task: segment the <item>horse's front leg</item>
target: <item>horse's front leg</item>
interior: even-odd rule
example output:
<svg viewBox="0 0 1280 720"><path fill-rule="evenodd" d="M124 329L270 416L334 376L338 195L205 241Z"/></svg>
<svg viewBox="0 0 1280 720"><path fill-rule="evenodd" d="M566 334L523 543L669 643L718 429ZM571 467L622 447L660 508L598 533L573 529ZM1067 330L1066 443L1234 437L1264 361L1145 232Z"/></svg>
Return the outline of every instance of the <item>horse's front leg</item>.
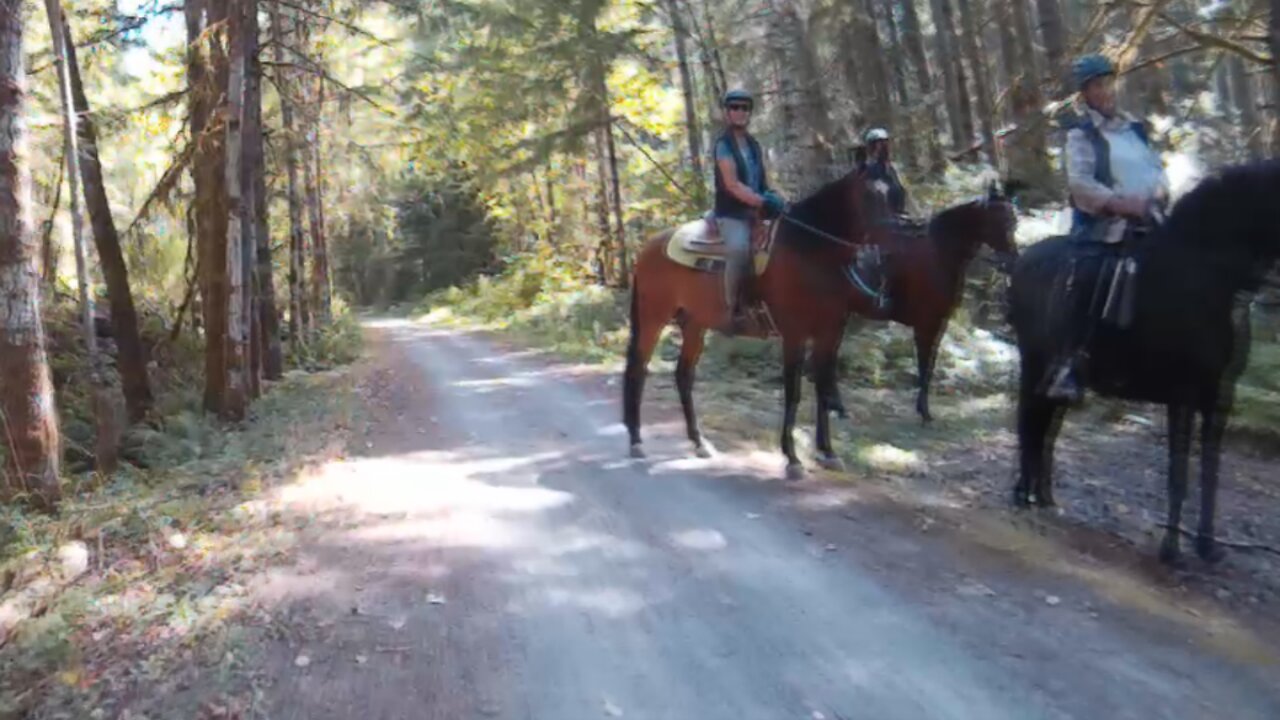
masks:
<svg viewBox="0 0 1280 720"><path fill-rule="evenodd" d="M1171 404L1168 409L1168 436L1169 456L1168 479L1168 511L1165 535L1160 550L1160 558L1164 563L1172 565L1178 564L1181 559L1180 540L1179 536L1181 523L1182 506L1186 496L1190 444L1195 414L1191 407L1185 405Z"/></svg>
<svg viewBox="0 0 1280 720"><path fill-rule="evenodd" d="M836 366L839 337L832 340L823 340L815 341L813 355L815 366L814 386L817 412L816 419L816 444L818 452L817 459L819 465L826 469L839 471L844 469L843 463L833 450L830 427L831 399L836 394Z"/></svg>
<svg viewBox="0 0 1280 720"><path fill-rule="evenodd" d="M933 417L930 410L929 398L932 375L934 371L939 341L945 329L945 322L940 326L914 327L914 337L916 349L918 376L918 390L916 407L923 423L927 424L933 421Z"/></svg>
<svg viewBox="0 0 1280 720"><path fill-rule="evenodd" d="M781 442L783 452L787 459L786 477L790 480L798 480L804 477L804 468L796 453L793 434L801 392L801 368L804 356L804 339L784 339L783 366L784 398L784 412Z"/></svg>
<svg viewBox="0 0 1280 720"><path fill-rule="evenodd" d="M1201 503L1199 523L1196 540L1196 552L1206 562L1215 563L1220 561L1226 556L1221 546L1216 542L1215 533L1216 498L1220 465L1221 447L1228 413L1216 403L1202 413L1201 492Z"/></svg>

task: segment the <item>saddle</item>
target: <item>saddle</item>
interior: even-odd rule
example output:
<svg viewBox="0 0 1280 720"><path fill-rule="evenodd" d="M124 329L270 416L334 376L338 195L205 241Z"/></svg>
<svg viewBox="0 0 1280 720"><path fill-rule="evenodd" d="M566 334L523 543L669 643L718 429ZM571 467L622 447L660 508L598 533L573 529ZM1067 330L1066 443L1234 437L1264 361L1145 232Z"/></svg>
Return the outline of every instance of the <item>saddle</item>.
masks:
<svg viewBox="0 0 1280 720"><path fill-rule="evenodd" d="M717 274L724 273L726 249L720 237L718 226L713 213L708 213L701 218L682 225L673 234L666 247L666 256L677 264L702 272ZM766 305L753 297L749 289L744 289L744 300L745 326L740 334L753 337L766 338L778 333ZM754 274L757 278L767 270L778 222L764 221L753 225L751 241Z"/></svg>
<svg viewBox="0 0 1280 720"><path fill-rule="evenodd" d="M680 226L673 234L666 247L666 256L678 264L703 272L719 273L724 271L726 250L713 213L707 213L703 217ZM755 275L760 276L767 267L778 223L771 221L764 221L753 226L751 242Z"/></svg>
<svg viewBox="0 0 1280 720"><path fill-rule="evenodd" d="M1140 264L1139 257L1148 229L1127 229L1122 241L1113 243L1085 242L1073 244L1067 288L1076 283L1084 283L1093 287L1088 313L1088 321L1099 320L1118 329L1128 329L1133 321Z"/></svg>

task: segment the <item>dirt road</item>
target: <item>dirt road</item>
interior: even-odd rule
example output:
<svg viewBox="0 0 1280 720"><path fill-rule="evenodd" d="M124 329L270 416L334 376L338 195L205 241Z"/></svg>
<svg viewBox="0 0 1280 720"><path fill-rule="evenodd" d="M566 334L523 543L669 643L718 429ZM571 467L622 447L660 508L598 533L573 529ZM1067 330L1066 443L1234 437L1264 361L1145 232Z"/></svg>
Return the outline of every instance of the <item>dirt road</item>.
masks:
<svg viewBox="0 0 1280 720"><path fill-rule="evenodd" d="M270 680L265 699L271 718L463 718L826 719L1229 718L1280 718L1280 678L1271 644L1231 619L1166 604L1158 592L1083 560L1071 566L1034 561L1052 553L1013 532L1000 542L974 540L975 528L949 523L928 509L887 502L863 481L782 483L777 457L731 453L708 461L692 459L675 415L647 404L648 461L629 461L614 381L498 346L480 336L391 320L370 326L385 369L375 390L384 406L359 453L288 492L289 505L330 525L323 541L309 546L295 567L276 573L259 593L288 620L264 659Z"/></svg>

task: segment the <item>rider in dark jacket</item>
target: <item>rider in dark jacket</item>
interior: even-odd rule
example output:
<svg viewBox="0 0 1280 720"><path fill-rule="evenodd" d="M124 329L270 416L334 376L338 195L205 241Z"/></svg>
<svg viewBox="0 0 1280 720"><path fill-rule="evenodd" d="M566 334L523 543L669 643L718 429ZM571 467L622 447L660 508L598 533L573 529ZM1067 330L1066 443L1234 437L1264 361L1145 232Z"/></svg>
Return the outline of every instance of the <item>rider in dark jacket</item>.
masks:
<svg viewBox="0 0 1280 720"><path fill-rule="evenodd" d="M882 128L873 128L865 134L864 139L868 148L868 163L865 169L865 177L869 186L883 197L892 215L899 217L906 214L907 192L891 159L891 139L888 131Z"/></svg>

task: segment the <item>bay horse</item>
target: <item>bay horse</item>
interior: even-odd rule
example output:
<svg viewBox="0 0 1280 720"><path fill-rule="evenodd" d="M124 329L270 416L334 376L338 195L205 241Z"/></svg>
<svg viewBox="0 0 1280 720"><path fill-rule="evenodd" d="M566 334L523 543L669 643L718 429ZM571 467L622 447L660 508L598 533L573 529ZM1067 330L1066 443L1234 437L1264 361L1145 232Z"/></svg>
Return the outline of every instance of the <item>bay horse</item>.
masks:
<svg viewBox="0 0 1280 720"><path fill-rule="evenodd" d="M805 474L792 438L801 388L801 370L806 344L812 340L817 404L816 442L820 466L837 469L841 462L831 447L828 404L835 381L836 357L850 310L870 311L878 297L863 284L859 289L853 265L857 243L866 241L871 224L863 219L867 188L856 169L792 206L784 218L777 219L766 269L753 278L754 294L764 306L783 344L784 416L780 447L787 459L787 478L798 479ZM703 350L707 330L725 327L728 317L721 273L691 268L671 260L666 251L677 229L669 229L651 238L636 256L630 308L630 335L623 386L624 417L633 457L644 457L640 429L640 406L649 362L664 328L674 319L683 333L675 377L689 439L700 457L711 457L715 450L700 431L692 396L696 366ZM772 333L758 329L752 336L766 338Z"/></svg>
<svg viewBox="0 0 1280 720"><path fill-rule="evenodd" d="M1188 460L1197 412L1202 419L1201 504L1195 547L1199 556L1210 563L1220 560L1224 553L1215 539L1214 524L1222 439L1234 399L1234 384L1247 363L1250 339L1248 323L1232 318L1240 297L1256 292L1280 251L1280 159L1233 167L1203 181L1175 204L1165 223L1128 252L1139 262L1132 304L1132 321L1126 330L1098 320L1086 348L1090 359L1081 378L1086 387L1105 396L1166 405L1168 421L1168 515L1159 556L1168 565L1182 560L1179 539L1182 506L1187 492ZM1070 239L1060 237L1039 242L1022 254L1014 269L1010 289L1010 317L1017 339L1021 368L1017 420L1020 470L1014 492L1015 505L1053 506L1051 456L1066 406L1043 395L1044 380L1059 346L1053 319L1054 287L1060 272L1079 251ZM1082 294L1098 281L1096 273L1078 278Z"/></svg>
<svg viewBox="0 0 1280 720"><path fill-rule="evenodd" d="M875 320L890 320L913 329L917 366L917 387L916 410L925 424L933 420L929 404L929 392L939 344L951 317L963 298L965 278L969 266L984 244L993 251L997 265L1007 270L1018 257L1015 236L1017 220L1013 205L993 181L982 198L951 207L935 214L920 231L909 227L895 230L881 248L886 260L887 287L890 303L887 312L874 309L866 317ZM843 411L843 402L835 398L837 412Z"/></svg>

